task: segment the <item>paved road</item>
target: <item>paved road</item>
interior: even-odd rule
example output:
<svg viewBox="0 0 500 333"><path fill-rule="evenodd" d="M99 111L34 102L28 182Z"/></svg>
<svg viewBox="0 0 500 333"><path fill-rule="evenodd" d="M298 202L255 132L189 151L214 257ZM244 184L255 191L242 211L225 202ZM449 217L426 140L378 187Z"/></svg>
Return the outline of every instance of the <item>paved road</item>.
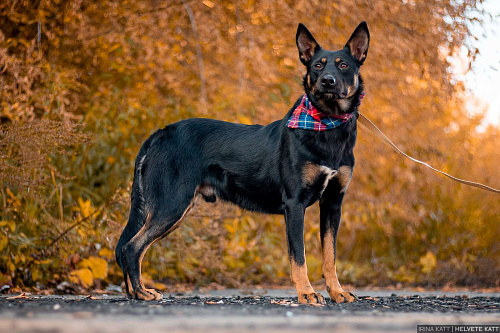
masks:
<svg viewBox="0 0 500 333"><path fill-rule="evenodd" d="M5 296L0 296L0 332L156 332L258 332L302 332L306 331L327 332L416 332L416 324L437 324L441 325L464 324L478 325L483 324L500 324L500 293L483 294L479 293L419 293L408 291L389 292L357 291L360 301L350 304L334 304L330 302L324 307L299 306L293 291L272 290L268 291L256 290L243 293L235 290L225 290L206 293L167 294L160 302L129 301L123 295L75 296L31 296L27 298L9 299Z"/></svg>

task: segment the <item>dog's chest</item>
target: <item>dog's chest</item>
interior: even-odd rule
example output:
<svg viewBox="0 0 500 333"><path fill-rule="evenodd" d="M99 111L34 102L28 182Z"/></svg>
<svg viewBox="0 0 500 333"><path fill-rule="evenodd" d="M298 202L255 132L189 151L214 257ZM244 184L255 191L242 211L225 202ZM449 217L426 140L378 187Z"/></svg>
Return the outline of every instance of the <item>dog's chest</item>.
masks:
<svg viewBox="0 0 500 333"><path fill-rule="evenodd" d="M303 188L309 191L315 192L315 194L320 197L330 183L334 182L338 187L339 192L345 192L351 179L352 172L352 168L348 166L340 166L337 170L326 166L307 162L302 169L302 182Z"/></svg>

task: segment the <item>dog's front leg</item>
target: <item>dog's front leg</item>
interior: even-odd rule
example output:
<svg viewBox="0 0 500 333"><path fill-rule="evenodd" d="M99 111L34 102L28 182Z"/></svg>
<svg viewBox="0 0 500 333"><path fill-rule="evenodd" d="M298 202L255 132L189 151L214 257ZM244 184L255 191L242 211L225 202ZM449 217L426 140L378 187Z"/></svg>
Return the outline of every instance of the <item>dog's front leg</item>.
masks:
<svg viewBox="0 0 500 333"><path fill-rule="evenodd" d="M291 280L297 290L299 303L318 305L324 304L324 300L321 294L315 292L310 283L307 274L307 269L305 257L304 238L304 217L305 209L303 205L295 202L289 202L291 203L286 205L285 211L286 231L287 235L289 256L291 268Z"/></svg>
<svg viewBox="0 0 500 333"><path fill-rule="evenodd" d="M336 271L336 242L341 216L341 206L344 194L343 192L339 192L339 186L328 186L320 202L320 230L323 254L323 274L326 281L326 288L332 300L337 303L348 302L355 302L356 296L350 292L344 291L339 283Z"/></svg>

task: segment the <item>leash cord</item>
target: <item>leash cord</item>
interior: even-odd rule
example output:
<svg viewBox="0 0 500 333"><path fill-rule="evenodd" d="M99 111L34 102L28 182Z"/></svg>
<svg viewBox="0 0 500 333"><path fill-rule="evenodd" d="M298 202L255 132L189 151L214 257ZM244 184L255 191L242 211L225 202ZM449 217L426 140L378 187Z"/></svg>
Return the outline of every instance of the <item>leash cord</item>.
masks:
<svg viewBox="0 0 500 333"><path fill-rule="evenodd" d="M500 190L490 187L480 183L465 180L457 178L435 168L426 163L416 159L408 155L398 148L381 130L376 127L376 125L363 115L359 112L358 122L362 125L373 134L380 140L391 148L399 154L417 163L424 165L429 168L436 172L440 173L453 180L466 185L478 188L495 193L500 194Z"/></svg>

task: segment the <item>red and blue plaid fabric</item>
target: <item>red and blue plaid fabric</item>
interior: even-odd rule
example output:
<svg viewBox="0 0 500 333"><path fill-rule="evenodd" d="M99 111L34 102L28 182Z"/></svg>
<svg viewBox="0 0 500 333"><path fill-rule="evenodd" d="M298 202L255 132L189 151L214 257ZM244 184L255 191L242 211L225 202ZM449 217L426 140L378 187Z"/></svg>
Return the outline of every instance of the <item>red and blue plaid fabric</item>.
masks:
<svg viewBox="0 0 500 333"><path fill-rule="evenodd" d="M339 116L326 115L317 110L308 99L306 94L304 95L300 104L293 112L287 123L288 128L302 129L319 131L323 131L335 128L341 125L350 119L354 115L349 113ZM364 95L364 92L361 97L361 99Z"/></svg>

